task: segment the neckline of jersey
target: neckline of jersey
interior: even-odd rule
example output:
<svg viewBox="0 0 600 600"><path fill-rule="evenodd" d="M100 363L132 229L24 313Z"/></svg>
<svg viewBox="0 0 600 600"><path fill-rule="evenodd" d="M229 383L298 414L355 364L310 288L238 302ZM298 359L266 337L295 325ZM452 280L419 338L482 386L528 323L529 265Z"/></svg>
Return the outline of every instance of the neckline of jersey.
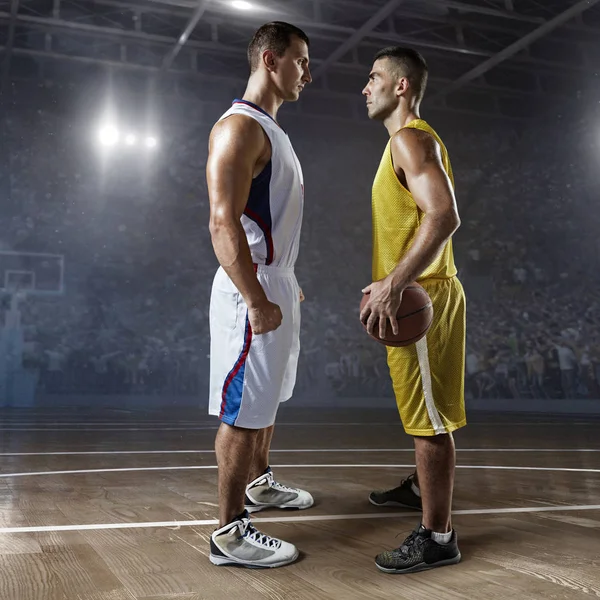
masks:
<svg viewBox="0 0 600 600"><path fill-rule="evenodd" d="M427 124L427 123L424 119L420 118L418 118L412 120L402 127L401 129L407 128L411 125L418 122L423 122Z"/></svg>
<svg viewBox="0 0 600 600"><path fill-rule="evenodd" d="M244 104L260 112L265 115L275 123L281 130L285 132L283 128L269 113L259 106L252 102L247 100L235 98L232 104Z"/></svg>

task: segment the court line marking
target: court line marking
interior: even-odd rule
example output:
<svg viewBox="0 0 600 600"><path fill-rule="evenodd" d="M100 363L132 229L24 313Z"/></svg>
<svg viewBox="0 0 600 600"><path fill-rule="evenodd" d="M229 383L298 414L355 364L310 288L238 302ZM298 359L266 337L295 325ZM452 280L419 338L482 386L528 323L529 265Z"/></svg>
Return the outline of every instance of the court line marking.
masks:
<svg viewBox="0 0 600 600"><path fill-rule="evenodd" d="M169 471L198 470L217 470L217 465L193 465L189 466L130 467L125 468L49 471L10 473L0 473L0 479L34 476L69 475L78 474L92 474L130 472ZM522 471L569 472L578 473L600 473L600 469L584 468L542 467L512 466L482 465L457 465L455 469L463 469L480 470L484 469L495 470ZM407 468L414 469L416 465L402 464L285 464L279 465L273 464L271 468L304 468L323 469L386 468Z"/></svg>
<svg viewBox="0 0 600 600"><path fill-rule="evenodd" d="M42 431L55 432L59 432L72 431L76 432L85 431L96 431L100 432L113 431L184 431L217 430L220 425L208 425L210 426L180 427L113 427L109 428L91 427L79 427L75 426L68 428L61 428L39 427L34 428L14 427L0 427L0 431L15 432L13 431L32 432L38 432ZM385 422L325 422L321 423L309 422L285 422L277 423L277 427L290 426L323 427L354 426L401 426L399 421L389 421ZM513 422L499 423L473 422L469 425L488 426L506 426L510 427L519 426L565 426L565 422L540 422L533 421L529 422ZM596 427L598 423L587 421L581 422L568 422L567 426L585 426Z"/></svg>
<svg viewBox="0 0 600 600"><path fill-rule="evenodd" d="M130 432L147 431L151 432L160 431L187 431L210 430L217 430L219 426L180 427L125 427L107 428L85 427L57 428L38 427L36 428L12 428L0 427L0 432L64 432L102 432L115 431Z"/></svg>
<svg viewBox="0 0 600 600"><path fill-rule="evenodd" d="M189 450L126 450L104 451L66 451L44 452L0 452L0 456L78 456L101 455L143 455L196 454L214 454L214 450L200 449L193 449ZM483 452L506 453L600 453L600 448L480 448L457 448L456 452L472 453ZM414 448L372 449L363 449L347 448L331 449L271 449L270 453L371 453L414 452Z"/></svg>
<svg viewBox="0 0 600 600"><path fill-rule="evenodd" d="M0 528L0 534L34 533L49 532L121 529L158 528L174 528L200 526L218 526L218 520L214 519L199 520L151 522L133 523L83 524L79 525L7 527ZM378 513L331 515L315 515L284 517L252 518L253 523L296 523L349 520L411 518L419 514L417 511L393 513ZM482 509L454 510L452 516L463 515L491 515L578 511L589 511L600 510L600 505L551 505L553 506Z"/></svg>
<svg viewBox="0 0 600 600"><path fill-rule="evenodd" d="M9 426L74 426L113 426L124 425L122 426L142 425L146 424L160 426L165 425L165 419L147 420L109 421L98 421L88 420L83 422L77 421L57 421L34 418L30 420L17 420L3 419L2 424ZM207 425L207 421L172 420L168 423L174 426Z"/></svg>

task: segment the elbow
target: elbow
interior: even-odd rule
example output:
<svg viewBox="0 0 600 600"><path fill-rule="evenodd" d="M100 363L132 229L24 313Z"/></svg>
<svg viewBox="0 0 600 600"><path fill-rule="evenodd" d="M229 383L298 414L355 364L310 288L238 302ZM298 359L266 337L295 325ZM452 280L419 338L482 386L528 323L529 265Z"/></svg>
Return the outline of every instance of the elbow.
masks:
<svg viewBox="0 0 600 600"><path fill-rule="evenodd" d="M446 211L444 220L446 224L446 231L448 232L448 236L452 236L459 228L461 224L461 220L455 205L453 207Z"/></svg>
<svg viewBox="0 0 600 600"><path fill-rule="evenodd" d="M443 231L444 237L449 238L457 231L461 224L460 217L456 211L450 211L446 212L441 220L442 221L440 229Z"/></svg>
<svg viewBox="0 0 600 600"><path fill-rule="evenodd" d="M223 225L222 222L217 219L211 218L209 222L209 231L212 238L214 239L222 230Z"/></svg>
<svg viewBox="0 0 600 600"><path fill-rule="evenodd" d="M225 233L230 232L232 228L236 228L235 227L232 220L221 214L217 213L211 215L209 223L209 231L213 239L220 237Z"/></svg>
<svg viewBox="0 0 600 600"><path fill-rule="evenodd" d="M452 234L453 234L460 228L461 224L461 220L457 212L455 211L454 211L451 218Z"/></svg>

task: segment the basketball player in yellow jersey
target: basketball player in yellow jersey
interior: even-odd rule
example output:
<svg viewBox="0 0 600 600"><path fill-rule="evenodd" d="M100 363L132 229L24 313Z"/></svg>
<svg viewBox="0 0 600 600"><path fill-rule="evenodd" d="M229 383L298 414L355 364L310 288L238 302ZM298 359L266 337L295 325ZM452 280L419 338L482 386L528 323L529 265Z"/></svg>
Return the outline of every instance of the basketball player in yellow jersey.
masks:
<svg viewBox="0 0 600 600"><path fill-rule="evenodd" d="M388 347L388 363L400 415L406 432L414 438L417 472L396 489L370 494L372 504L412 504L423 511L421 523L399 548L376 556L376 566L387 573L409 573L459 562L461 558L456 533L450 524L455 465L455 450L452 432L466 425L464 400L465 326L465 299L454 262L451 237L460 224L454 193L452 172L446 148L432 127L420 118L419 107L425 91L428 74L426 62L417 51L391 46L378 53L365 90L369 118L383 122L390 136L374 181L372 197L373 223L373 282L362 291L370 293L370 300L359 316L370 332L377 326L381 337L388 326L397 334L398 325L395 316L400 305L403 291L411 282L418 281L430 295L434 309L434 320L425 338L408 347Z"/></svg>

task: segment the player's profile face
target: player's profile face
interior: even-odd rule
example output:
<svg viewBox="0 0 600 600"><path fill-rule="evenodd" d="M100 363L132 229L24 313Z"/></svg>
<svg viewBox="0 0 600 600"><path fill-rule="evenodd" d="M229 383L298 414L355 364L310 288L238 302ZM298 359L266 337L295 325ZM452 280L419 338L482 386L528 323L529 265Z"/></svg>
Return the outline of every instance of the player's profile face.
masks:
<svg viewBox="0 0 600 600"><path fill-rule="evenodd" d="M369 118L376 120L383 120L394 110L397 105L398 100L395 90L395 79L389 69L387 63L387 59L380 59L374 63L373 67L369 75L369 80L362 93L366 98L366 104Z"/></svg>
<svg viewBox="0 0 600 600"><path fill-rule="evenodd" d="M305 86L312 81L309 65L310 58L307 44L303 40L296 36L292 36L292 40L290 45L283 56L276 59L276 82L283 100L292 102L297 101Z"/></svg>

